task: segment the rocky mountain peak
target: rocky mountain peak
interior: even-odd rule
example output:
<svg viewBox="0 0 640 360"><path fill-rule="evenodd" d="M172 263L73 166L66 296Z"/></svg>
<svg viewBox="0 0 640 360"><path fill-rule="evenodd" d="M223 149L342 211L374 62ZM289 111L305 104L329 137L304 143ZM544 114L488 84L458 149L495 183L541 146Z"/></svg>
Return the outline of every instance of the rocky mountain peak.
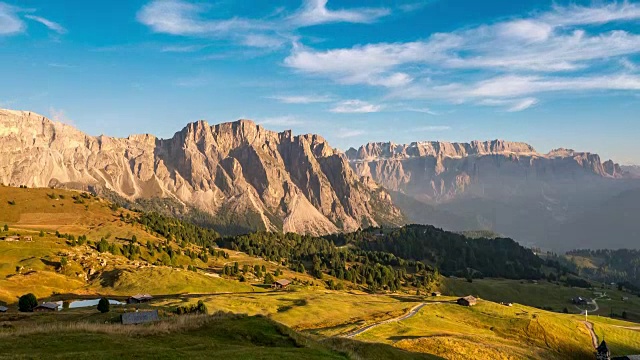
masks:
<svg viewBox="0 0 640 360"><path fill-rule="evenodd" d="M495 140L491 141L473 141L469 143L454 143L438 141L431 141L413 142L409 144L396 144L392 142L385 142L369 143L361 146L358 150L352 149L348 150L346 154L350 160L357 161L379 159L389 159L394 158L401 159L406 158L430 156L438 158L456 158L479 155L494 154L518 154L527 155L536 154L535 149L530 145L523 143L500 140Z"/></svg>
<svg viewBox="0 0 640 360"><path fill-rule="evenodd" d="M207 212L222 225L241 231L256 229L321 234L370 226L400 224L404 221L401 213L393 204L388 193L377 185L361 182L340 152L332 147L320 136L312 134L293 136L291 131L279 132L270 131L250 120L242 120L212 125L203 120L190 123L169 139L160 139L148 134L117 138L106 136L89 136L70 126L57 123L35 113L0 110L0 183L36 187L54 186L105 189L131 201L142 199L167 199Z"/></svg>

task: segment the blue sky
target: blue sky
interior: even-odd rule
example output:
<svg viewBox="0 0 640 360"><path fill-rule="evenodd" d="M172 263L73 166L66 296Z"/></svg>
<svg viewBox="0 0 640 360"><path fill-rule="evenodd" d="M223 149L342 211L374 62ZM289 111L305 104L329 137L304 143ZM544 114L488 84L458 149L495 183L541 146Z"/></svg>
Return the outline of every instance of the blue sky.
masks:
<svg viewBox="0 0 640 360"><path fill-rule="evenodd" d="M640 163L638 140L640 129L640 2L469 0L381 0L373 1L337 0L245 1L128 0L92 1L0 0L0 107L35 111L71 124L92 135L125 136L132 133L149 133L168 138L189 122L201 119L216 123L248 117L273 130L293 129L295 133L319 133L342 150L371 141L407 142L429 140L463 141L494 139L525 141L543 152L559 147L595 152L621 163Z"/></svg>

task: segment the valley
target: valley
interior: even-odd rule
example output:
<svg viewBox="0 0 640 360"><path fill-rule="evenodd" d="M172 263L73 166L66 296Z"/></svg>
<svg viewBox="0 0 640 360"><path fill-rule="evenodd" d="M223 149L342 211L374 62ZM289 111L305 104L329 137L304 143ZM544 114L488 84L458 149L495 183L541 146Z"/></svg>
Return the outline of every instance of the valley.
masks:
<svg viewBox="0 0 640 360"><path fill-rule="evenodd" d="M83 336L94 340L103 357L119 356L114 343L128 344L129 328L116 324L124 310L132 311L132 305L112 306L111 312L102 315L93 308L64 309L55 313L18 313L17 298L31 292L41 301L68 301L106 296L121 301L134 294L151 294L153 299L150 304L135 305L142 310L159 309L163 320L157 324L144 326L134 337L139 344L135 353L140 358L156 358L155 349L163 349L166 359L188 355L197 358L225 343L229 358L245 358L247 351L261 358L306 356L313 358L358 358L403 359L424 358L471 359L480 357L568 359L589 357L593 350L581 310L569 301L576 296L595 297L594 292L606 292L606 298L598 299L599 310L588 316L600 341L605 336L614 354L640 353L640 342L634 321L640 321L640 299L614 286L593 284L593 290L567 286L562 267L522 255L523 266L541 266L531 272L538 280L509 279L479 277L478 269L488 272L483 262L441 266L448 258L438 251L439 243L429 243L426 239L462 236L427 227L408 227L401 229L376 229L321 238L261 233L221 238L213 231L159 215L130 211L86 192L44 188L17 188L0 186L0 224L8 224L3 237L18 235L21 241L0 240L0 299L10 310L0 316L0 337L11 340L11 346L0 350L0 358L16 354L26 357L38 357L46 348L23 344L21 338L48 340L48 332L57 331L56 352L62 359L79 348L74 344ZM404 236L411 247L411 231L419 229L429 235L421 245L434 252L434 257L420 259L437 266L444 274L436 272L430 265L413 269L418 263L387 253L383 249L361 243L372 236L380 246L396 236ZM201 301L214 317L201 319L196 315L174 315L177 307L194 305ZM455 303L457 298L471 294L480 299L478 305L467 309ZM293 280L288 290L273 290L266 278ZM476 249L455 245L458 250L483 257L479 251L491 251L479 239ZM211 348L188 345L198 341L205 331ZM381 271L389 260L396 277ZM366 264L374 253L377 264L369 269ZM345 260L345 273L332 266ZM233 336L215 329L233 327ZM385 249L408 255L396 246ZM513 251L526 251L513 242ZM460 271L469 265L477 270ZM430 296L438 290L443 296ZM628 320L620 319L623 310ZM556 280L546 279L552 273Z"/></svg>

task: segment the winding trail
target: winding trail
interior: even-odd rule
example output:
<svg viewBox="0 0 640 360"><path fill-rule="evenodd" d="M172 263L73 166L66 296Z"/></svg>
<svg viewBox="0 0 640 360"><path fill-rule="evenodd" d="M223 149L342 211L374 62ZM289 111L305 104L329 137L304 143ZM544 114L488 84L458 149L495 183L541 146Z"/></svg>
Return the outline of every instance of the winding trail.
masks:
<svg viewBox="0 0 640 360"><path fill-rule="evenodd" d="M415 306L411 309L405 314L399 317L394 318L382 321L377 323L371 324L343 335L343 337L348 338L352 338L378 326L389 323L402 321L410 318L416 315L419 311L421 309L429 303L422 303ZM433 303L439 303L438 301Z"/></svg>
<svg viewBox="0 0 640 360"><path fill-rule="evenodd" d="M593 328L593 324L587 321L582 322L584 323L590 333L592 340L592 344L595 350L598 346L598 339Z"/></svg>
<svg viewBox="0 0 640 360"><path fill-rule="evenodd" d="M598 304L597 301L599 299L604 298L606 297L606 293L605 295L603 295L593 299L591 303L593 306L594 304L594 309L588 311L592 313L595 312L596 312L600 309ZM586 310L581 309L581 308L576 305L573 305L579 310L580 310L582 315L584 315Z"/></svg>

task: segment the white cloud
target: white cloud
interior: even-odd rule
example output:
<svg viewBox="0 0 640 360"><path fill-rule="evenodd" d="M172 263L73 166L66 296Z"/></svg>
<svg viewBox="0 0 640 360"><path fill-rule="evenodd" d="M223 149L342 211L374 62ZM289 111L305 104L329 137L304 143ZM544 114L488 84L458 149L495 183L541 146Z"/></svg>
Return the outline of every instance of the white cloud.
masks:
<svg viewBox="0 0 640 360"><path fill-rule="evenodd" d="M14 7L4 3L0 2L0 36L7 35L11 35L23 32L25 28L24 22L20 19L16 13L18 9Z"/></svg>
<svg viewBox="0 0 640 360"><path fill-rule="evenodd" d="M304 124L304 121L297 118L289 115L290 116L271 117L263 119L257 122L264 126L291 126Z"/></svg>
<svg viewBox="0 0 640 360"><path fill-rule="evenodd" d="M545 14L541 16L541 20L546 22L555 26L562 26L585 25L601 24L619 21L626 21L640 19L640 6L634 3L630 3L626 0L621 2L616 1L606 5L587 7L575 5L564 7L556 6L553 11Z"/></svg>
<svg viewBox="0 0 640 360"><path fill-rule="evenodd" d="M623 58L619 60L620 65L625 69L629 71L634 72L638 70L638 66L633 62L626 58Z"/></svg>
<svg viewBox="0 0 640 360"><path fill-rule="evenodd" d="M412 131L431 132L438 132L451 130L451 127L446 125L429 125L427 126L421 126L413 129Z"/></svg>
<svg viewBox="0 0 640 360"><path fill-rule="evenodd" d="M33 15L24 15L26 16L24 17L37 22L45 26L49 29L56 32L61 35L67 33L67 31L64 27L57 23L42 17Z"/></svg>
<svg viewBox="0 0 640 360"><path fill-rule="evenodd" d="M175 82L175 85L181 87L189 88L193 88L202 87L207 85L210 83L210 79L206 76L194 76L192 77L187 77L179 79Z"/></svg>
<svg viewBox="0 0 640 360"><path fill-rule="evenodd" d="M61 63L48 63L48 66L56 68L71 69L76 67L73 65Z"/></svg>
<svg viewBox="0 0 640 360"><path fill-rule="evenodd" d="M333 101L333 96L329 95L277 95L273 96L270 96L266 98L277 100L282 103L291 104L301 104L320 103Z"/></svg>
<svg viewBox="0 0 640 360"><path fill-rule="evenodd" d="M627 58L640 55L640 35L629 28L624 30L615 27L620 23L640 19L640 6L623 1L599 6L585 7L578 6L554 7L550 11L447 33L436 33L423 40L410 42L365 44L347 48L316 50L297 44L283 63L301 74L328 78L340 84L361 84L389 88L391 98L427 98L444 99L454 103L505 98L512 99L506 106L508 111L521 111L537 104L532 94L559 91L566 92L608 90L638 90L638 78L630 73L636 72L635 64ZM449 82L451 78L464 79L465 82Z"/></svg>
<svg viewBox="0 0 640 360"><path fill-rule="evenodd" d="M49 107L49 114L50 118L54 121L73 126L75 126L74 122L68 118L64 110L61 109L57 109L53 107Z"/></svg>
<svg viewBox="0 0 640 360"><path fill-rule="evenodd" d="M185 36L190 35L201 35L216 36L227 35L233 31L243 31L259 29L263 29L268 26L257 20L253 20L238 18L215 20L206 19L202 16L207 10L205 6L192 4L188 2L179 0L154 0L141 8L137 15L137 20L141 23L151 28L154 32Z"/></svg>
<svg viewBox="0 0 640 360"><path fill-rule="evenodd" d="M348 138L355 137L366 134L366 132L362 130L345 128L340 128L337 133L336 136L338 138Z"/></svg>
<svg viewBox="0 0 640 360"><path fill-rule="evenodd" d="M161 48L162 53L163 52L173 52L180 53L197 52L209 46L207 45L180 45L174 46L176 45L172 46L165 46Z"/></svg>
<svg viewBox="0 0 640 360"><path fill-rule="evenodd" d="M241 44L249 47L264 48L271 48L275 49L283 46L286 40L282 37L270 35L260 34L248 34L241 39Z"/></svg>
<svg viewBox="0 0 640 360"><path fill-rule="evenodd" d="M438 115L438 113L434 111L429 108L420 108L409 107L401 109L404 111L414 112L423 113L431 115Z"/></svg>
<svg viewBox="0 0 640 360"><path fill-rule="evenodd" d="M310 26L327 23L341 22L356 23L371 23L382 17L390 14L389 9L379 8L361 8L346 10L329 10L327 7L327 0L305 0L303 7L289 19L293 24L300 27Z"/></svg>
<svg viewBox="0 0 640 360"><path fill-rule="evenodd" d="M242 46L266 49L278 49L293 38L296 29L303 27L327 23L345 22L352 23L370 23L385 15L389 14L389 10L380 8L363 8L336 10L328 10L327 5L327 0L306 0L301 8L288 17L281 8L269 17L262 19L243 18L239 17L221 18L211 11L213 7L198 3L192 3L185 0L152 0L139 10L136 17L139 22L149 27L153 32L173 35L212 38L230 40Z"/></svg>
<svg viewBox="0 0 640 360"><path fill-rule="evenodd" d="M479 102L480 105L493 106L497 106L506 107L506 112L518 112L523 111L537 104L538 103L538 99L530 97L529 98L515 99L484 99Z"/></svg>
<svg viewBox="0 0 640 360"><path fill-rule="evenodd" d="M378 105L359 100L346 100L339 103L329 111L336 113L370 113L379 112L383 107L382 105Z"/></svg>

